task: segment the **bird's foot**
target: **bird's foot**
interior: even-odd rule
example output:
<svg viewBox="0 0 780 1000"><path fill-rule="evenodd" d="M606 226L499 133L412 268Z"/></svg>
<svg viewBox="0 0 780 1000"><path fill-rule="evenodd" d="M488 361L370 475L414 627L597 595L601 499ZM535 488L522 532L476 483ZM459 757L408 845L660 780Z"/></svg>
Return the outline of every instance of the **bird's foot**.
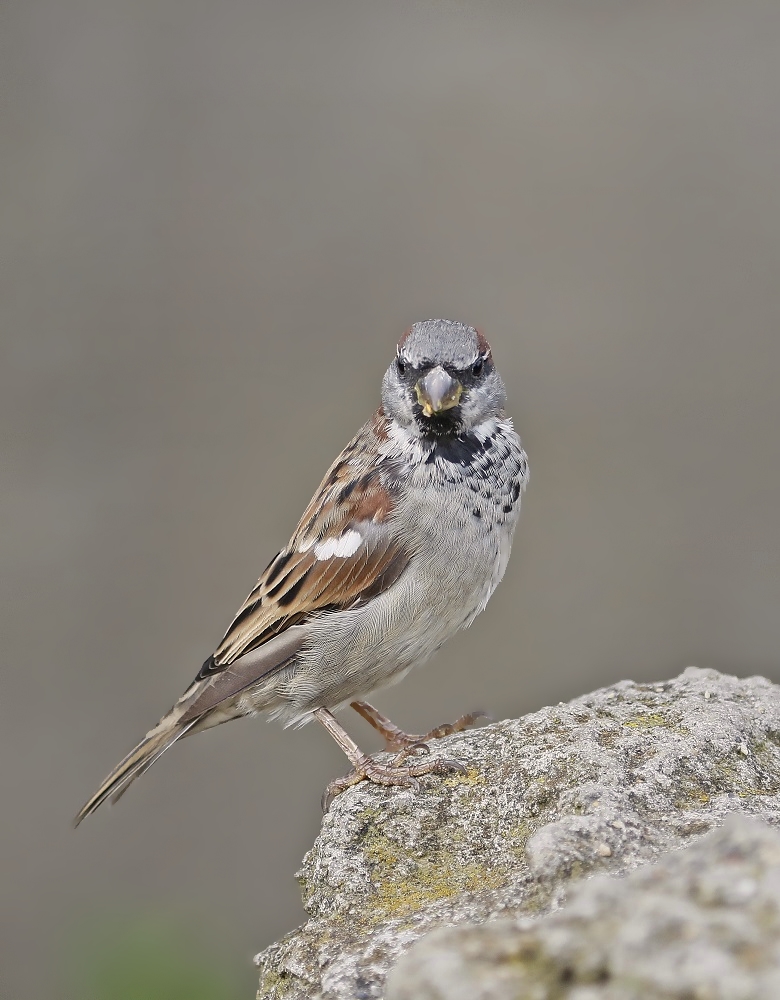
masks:
<svg viewBox="0 0 780 1000"><path fill-rule="evenodd" d="M404 763L419 744L413 743L410 747L404 747L390 763L380 763L370 756L362 755L350 773L329 783L322 797L323 812L327 812L334 798L348 788L364 780L368 780L381 785L411 787L415 790L419 790L418 777L431 773L445 773L449 771L466 772L465 767L455 760L442 758L411 764ZM428 752L428 747L424 746L424 752Z"/></svg>
<svg viewBox="0 0 780 1000"><path fill-rule="evenodd" d="M491 716L480 710L463 715L453 723L446 723L438 726L426 733L417 735L404 732L367 702L353 701L350 706L384 737L386 751L403 751L407 755L429 752L428 742L462 731L480 719L490 720Z"/></svg>

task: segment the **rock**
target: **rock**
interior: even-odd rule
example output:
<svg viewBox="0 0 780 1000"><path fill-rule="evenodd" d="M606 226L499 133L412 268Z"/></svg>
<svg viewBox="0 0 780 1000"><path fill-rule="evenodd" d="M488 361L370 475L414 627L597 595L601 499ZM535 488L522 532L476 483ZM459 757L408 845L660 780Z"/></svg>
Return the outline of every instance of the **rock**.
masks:
<svg viewBox="0 0 780 1000"><path fill-rule="evenodd" d="M388 969L427 931L511 917L512 933L485 927L468 929L473 947L494 949L497 956L516 953L517 920L540 917L562 907L573 882L593 873L621 874L692 843L733 813L753 814L780 824L780 688L761 677L742 679L690 667L679 678L661 684L639 685L628 680L565 704L438 741L432 750L465 763L467 774L423 778L421 791L361 784L337 797L299 874L308 922L257 957L262 972L258 997L269 1000L370 1000L382 997ZM612 993L599 982L549 994L540 986L527 997L614 1000L630 994ZM490 991L470 997L496 998L527 995ZM457 995L421 992L415 998Z"/></svg>
<svg viewBox="0 0 780 1000"><path fill-rule="evenodd" d="M731 816L721 828L681 851L674 851L622 880L602 874L573 888L565 909L525 926L505 920L433 931L402 957L388 979L386 1000L515 1000L521 998L580 1000L776 1000L780 995L780 833L757 819Z"/></svg>

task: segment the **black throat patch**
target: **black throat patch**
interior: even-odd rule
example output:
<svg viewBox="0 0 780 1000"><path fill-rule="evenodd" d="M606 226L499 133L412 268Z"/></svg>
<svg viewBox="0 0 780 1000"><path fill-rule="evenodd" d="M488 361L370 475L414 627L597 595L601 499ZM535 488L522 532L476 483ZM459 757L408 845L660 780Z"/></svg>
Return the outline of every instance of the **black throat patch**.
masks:
<svg viewBox="0 0 780 1000"><path fill-rule="evenodd" d="M484 461L484 457L494 446L495 441L493 435L482 441L475 433L466 433L459 436L448 435L428 438L432 445L426 460L426 464L431 464L440 459L464 467L475 466Z"/></svg>
<svg viewBox="0 0 780 1000"><path fill-rule="evenodd" d="M422 409L417 403L414 408L414 416L422 437L426 440L440 442L449 438L456 438L464 431L459 407L454 407L441 413L427 417L423 415Z"/></svg>

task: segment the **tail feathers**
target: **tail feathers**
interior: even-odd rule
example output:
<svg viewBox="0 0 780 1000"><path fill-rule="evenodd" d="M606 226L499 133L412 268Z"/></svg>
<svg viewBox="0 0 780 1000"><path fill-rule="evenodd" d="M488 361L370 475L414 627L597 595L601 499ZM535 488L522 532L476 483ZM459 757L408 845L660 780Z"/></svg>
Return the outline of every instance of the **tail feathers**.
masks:
<svg viewBox="0 0 780 1000"><path fill-rule="evenodd" d="M182 725L179 721L168 718L161 721L109 774L95 793L84 805L73 822L76 828L84 818L92 813L108 798L113 804L122 796L132 782L149 768L165 751L188 732L200 720L196 718Z"/></svg>

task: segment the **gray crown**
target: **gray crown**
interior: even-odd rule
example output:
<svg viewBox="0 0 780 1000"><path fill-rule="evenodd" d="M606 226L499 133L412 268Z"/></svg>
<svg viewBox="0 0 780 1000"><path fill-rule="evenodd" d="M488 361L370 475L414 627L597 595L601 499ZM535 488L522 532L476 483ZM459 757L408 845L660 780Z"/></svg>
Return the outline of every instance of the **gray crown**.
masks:
<svg viewBox="0 0 780 1000"><path fill-rule="evenodd" d="M446 364L458 369L466 369L480 356L489 351L489 346L483 334L471 326L460 322L443 319L431 319L416 323L408 329L399 342L398 353L414 367L422 367L433 364Z"/></svg>

